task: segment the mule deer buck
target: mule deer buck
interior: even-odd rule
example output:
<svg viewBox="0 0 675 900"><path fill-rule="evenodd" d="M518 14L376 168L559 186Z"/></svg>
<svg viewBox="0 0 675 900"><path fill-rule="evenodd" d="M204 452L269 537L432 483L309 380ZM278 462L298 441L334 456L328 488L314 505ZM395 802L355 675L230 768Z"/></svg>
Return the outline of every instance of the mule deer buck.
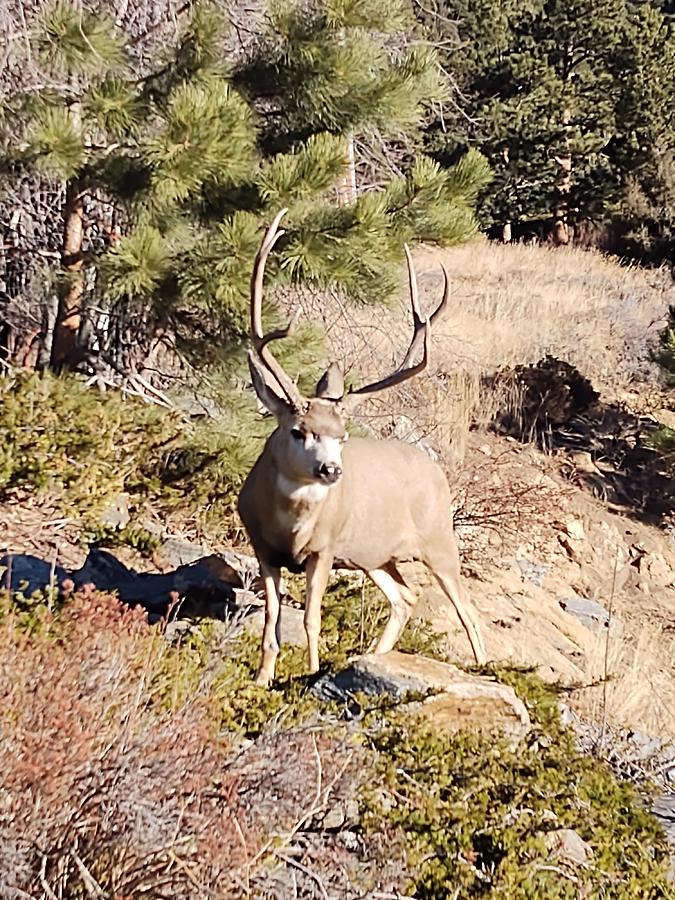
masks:
<svg viewBox="0 0 675 900"><path fill-rule="evenodd" d="M248 354L254 389L263 405L277 417L278 424L244 483L237 507L260 563L266 598L261 664L255 682L267 686L273 678L280 644L280 568L306 572L306 600L304 618L311 673L319 670L318 647L322 599L332 567L361 569L385 595L391 606L389 619L373 652L382 653L392 650L411 614L417 598L399 573L398 562L418 560L428 567L455 608L478 663L487 661L482 639L460 580L459 554L453 532L450 491L442 469L423 451L404 442L355 437L348 441L344 418L351 402L357 398L396 385L424 370L428 360L432 324L447 304L450 283L444 268L444 297L432 316L425 320L420 315L415 274L409 250L405 246L414 323L413 339L401 366L385 378L345 394L342 376L335 364L320 379L314 397L306 399L270 351L269 343L288 335L296 323L264 335L262 327L262 299L264 270L267 257L282 233L278 226L286 211L282 209L271 224L256 255L251 282L251 324L253 351ZM421 362L411 364L422 349Z"/></svg>

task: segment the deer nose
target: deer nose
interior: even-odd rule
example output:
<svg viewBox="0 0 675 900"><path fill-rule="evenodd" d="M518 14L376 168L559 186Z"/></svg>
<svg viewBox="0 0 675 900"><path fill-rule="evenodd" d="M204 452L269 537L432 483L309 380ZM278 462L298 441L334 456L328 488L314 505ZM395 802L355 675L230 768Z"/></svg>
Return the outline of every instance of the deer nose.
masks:
<svg viewBox="0 0 675 900"><path fill-rule="evenodd" d="M342 474L342 468L338 465L323 463L316 468L316 473L323 482L333 484L338 481Z"/></svg>

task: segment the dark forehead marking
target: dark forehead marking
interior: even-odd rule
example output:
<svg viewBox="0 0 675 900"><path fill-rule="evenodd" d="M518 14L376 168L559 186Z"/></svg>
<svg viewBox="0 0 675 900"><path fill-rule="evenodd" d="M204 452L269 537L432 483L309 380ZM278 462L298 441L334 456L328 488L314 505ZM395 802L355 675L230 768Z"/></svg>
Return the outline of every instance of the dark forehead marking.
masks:
<svg viewBox="0 0 675 900"><path fill-rule="evenodd" d="M301 425L308 431L327 437L342 438L346 430L343 420L333 402L313 398L309 403L308 411L301 418Z"/></svg>

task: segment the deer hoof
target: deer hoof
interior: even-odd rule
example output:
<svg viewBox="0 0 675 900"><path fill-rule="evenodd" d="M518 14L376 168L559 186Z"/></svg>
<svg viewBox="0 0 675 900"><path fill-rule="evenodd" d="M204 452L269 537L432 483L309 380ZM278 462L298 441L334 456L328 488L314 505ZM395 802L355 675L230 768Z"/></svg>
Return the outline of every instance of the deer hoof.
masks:
<svg viewBox="0 0 675 900"><path fill-rule="evenodd" d="M254 684L264 687L269 687L272 682L272 676L261 668L256 675L254 680Z"/></svg>

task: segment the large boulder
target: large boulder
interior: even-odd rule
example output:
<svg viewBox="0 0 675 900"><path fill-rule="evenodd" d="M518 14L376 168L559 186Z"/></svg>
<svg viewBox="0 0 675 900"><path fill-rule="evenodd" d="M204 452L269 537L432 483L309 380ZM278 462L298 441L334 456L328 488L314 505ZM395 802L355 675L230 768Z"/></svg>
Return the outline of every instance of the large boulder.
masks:
<svg viewBox="0 0 675 900"><path fill-rule="evenodd" d="M400 700L415 694L426 695L420 700L412 700L407 708L439 731L454 732L462 730L503 734L509 741L517 742L527 734L531 725L527 710L512 688L489 677L470 674L453 665L421 656L392 651L385 654L366 654L353 659L348 667L330 678L323 679L316 687L322 695L349 700L355 693L388 694Z"/></svg>
<svg viewBox="0 0 675 900"><path fill-rule="evenodd" d="M63 582L70 581L75 590L90 584L102 591L115 592L123 602L133 606L140 605L146 609L153 621L176 610L179 603L181 616L224 618L236 611L249 600L251 594L246 588L251 581L254 562L231 553L204 557L166 573L145 573L130 569L108 552L98 549L91 549L81 569L66 569L34 556L23 554L8 554L0 559L0 587L29 596L50 586L62 593Z"/></svg>

